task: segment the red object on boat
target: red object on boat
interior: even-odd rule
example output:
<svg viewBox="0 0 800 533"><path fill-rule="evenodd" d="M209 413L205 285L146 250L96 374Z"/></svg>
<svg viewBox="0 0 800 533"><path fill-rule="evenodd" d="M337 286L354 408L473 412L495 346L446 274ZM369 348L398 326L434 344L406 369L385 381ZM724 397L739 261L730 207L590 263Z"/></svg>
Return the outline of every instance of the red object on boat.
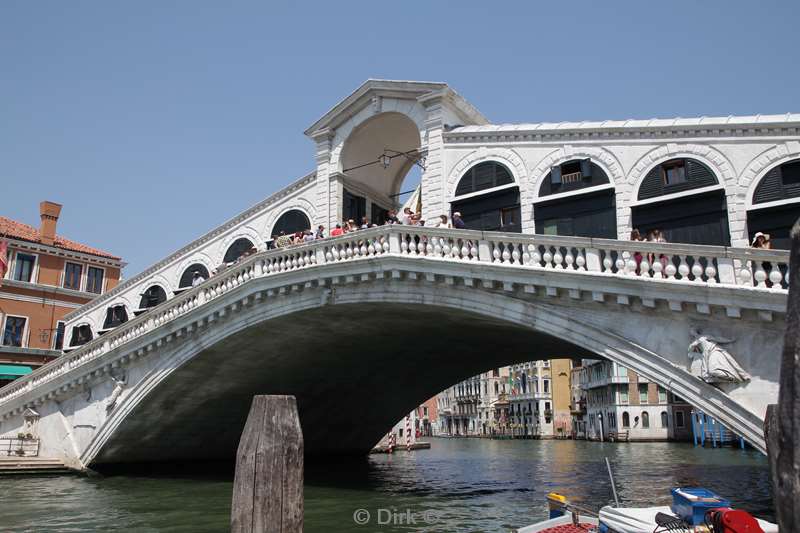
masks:
<svg viewBox="0 0 800 533"><path fill-rule="evenodd" d="M594 526L590 524L584 523L579 525L569 524L561 525L541 530L541 533L585 533L591 530Z"/></svg>
<svg viewBox="0 0 800 533"><path fill-rule="evenodd" d="M756 519L751 515L745 511L726 508L721 508L710 511L712 523L722 525L721 533L764 533Z"/></svg>

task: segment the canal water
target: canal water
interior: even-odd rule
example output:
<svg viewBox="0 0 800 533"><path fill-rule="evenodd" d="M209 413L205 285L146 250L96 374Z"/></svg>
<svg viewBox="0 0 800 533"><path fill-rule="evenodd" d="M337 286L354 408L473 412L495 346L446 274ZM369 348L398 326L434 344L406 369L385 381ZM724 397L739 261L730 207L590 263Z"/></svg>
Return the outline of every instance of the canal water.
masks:
<svg viewBox="0 0 800 533"><path fill-rule="evenodd" d="M615 444L578 441L495 441L480 439L432 439L431 450L371 456L365 459L306 464L305 531L310 533L369 532L505 532L546 517L545 494L555 490L588 507L597 508L613 500L603 457L611 461L621 502L625 505L668 504L670 487L700 485L716 491L758 516L773 519L767 460L757 452L734 449L704 449L685 444L663 443L637 443ZM233 473L229 466L220 471L200 473L190 470L157 475L140 470L103 477L72 476L0 479L0 532L220 532L228 530Z"/></svg>

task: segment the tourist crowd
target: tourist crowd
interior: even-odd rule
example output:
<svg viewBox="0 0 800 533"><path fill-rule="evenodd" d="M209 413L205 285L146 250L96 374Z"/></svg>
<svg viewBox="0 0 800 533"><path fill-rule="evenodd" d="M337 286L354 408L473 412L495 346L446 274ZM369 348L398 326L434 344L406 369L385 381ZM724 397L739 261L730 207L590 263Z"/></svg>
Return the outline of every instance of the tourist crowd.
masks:
<svg viewBox="0 0 800 533"><path fill-rule="evenodd" d="M268 244L268 248L282 248L326 238L326 229L324 225L319 225L315 232L310 229L287 234L283 232L277 235L273 235L272 240ZM385 219L381 225L392 225L397 224L413 226L426 226L426 221L422 219L421 214L406 207L400 214L395 210L389 210ZM336 224L330 232L330 237L338 237L353 232L380 226L372 222L365 216L358 222L352 218ZM439 215L434 224L428 224L427 227L465 229L465 224L459 212L454 212L451 220L446 214Z"/></svg>

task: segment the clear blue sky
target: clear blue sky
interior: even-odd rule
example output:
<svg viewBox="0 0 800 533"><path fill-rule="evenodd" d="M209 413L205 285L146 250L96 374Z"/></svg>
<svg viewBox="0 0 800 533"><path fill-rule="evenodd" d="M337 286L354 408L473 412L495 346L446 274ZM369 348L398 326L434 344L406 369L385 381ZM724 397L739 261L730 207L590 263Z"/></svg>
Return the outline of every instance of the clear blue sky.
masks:
<svg viewBox="0 0 800 533"><path fill-rule="evenodd" d="M301 132L368 77L448 82L494 122L519 122L798 112L800 2L542 1L514 2L313 2L103 1L4 1L0 10L0 214L38 225L38 202L46 198L64 204L59 233L122 255L129 263L126 278L313 168L313 146Z"/></svg>

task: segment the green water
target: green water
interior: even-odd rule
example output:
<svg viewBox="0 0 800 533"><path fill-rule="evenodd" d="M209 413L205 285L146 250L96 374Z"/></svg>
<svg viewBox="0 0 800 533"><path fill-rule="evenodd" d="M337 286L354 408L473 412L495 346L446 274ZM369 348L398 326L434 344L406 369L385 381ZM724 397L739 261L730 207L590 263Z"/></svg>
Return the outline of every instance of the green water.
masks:
<svg viewBox="0 0 800 533"><path fill-rule="evenodd" d="M602 457L608 456L614 469L620 498L627 505L668 504L670 488L679 485L701 485L721 493L749 511L768 519L773 516L766 458L754 451L701 449L682 444L654 443L604 444L579 441L493 441L473 439L432 439L431 450L371 456L363 459L307 464L305 496L305 531L310 533L423 531L452 532L495 532L530 524L546 516L545 493L556 490L585 505L598 508L613 498ZM188 470L163 476L140 471L95 478L71 476L0 479L0 532L74 532L93 531L180 532L216 532L228 530L233 471L226 469L212 474ZM369 513L368 525L358 525L353 518L366 519L361 509ZM417 524L403 525L410 515Z"/></svg>

